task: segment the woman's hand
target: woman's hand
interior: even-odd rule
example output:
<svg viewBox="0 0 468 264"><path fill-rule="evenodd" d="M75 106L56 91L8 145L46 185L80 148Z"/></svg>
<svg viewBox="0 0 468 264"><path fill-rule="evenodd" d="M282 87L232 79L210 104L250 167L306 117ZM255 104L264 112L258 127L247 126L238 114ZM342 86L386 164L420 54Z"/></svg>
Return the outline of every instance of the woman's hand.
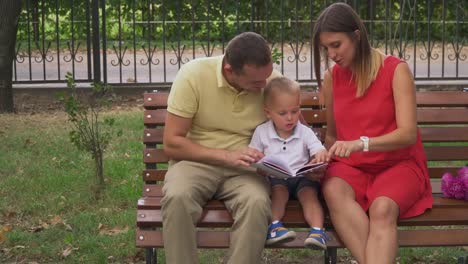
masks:
<svg viewBox="0 0 468 264"><path fill-rule="evenodd" d="M328 158L330 158L334 156L347 158L354 152L361 151L363 148L363 142L360 140L354 140L352 141L336 141L330 148L328 152Z"/></svg>

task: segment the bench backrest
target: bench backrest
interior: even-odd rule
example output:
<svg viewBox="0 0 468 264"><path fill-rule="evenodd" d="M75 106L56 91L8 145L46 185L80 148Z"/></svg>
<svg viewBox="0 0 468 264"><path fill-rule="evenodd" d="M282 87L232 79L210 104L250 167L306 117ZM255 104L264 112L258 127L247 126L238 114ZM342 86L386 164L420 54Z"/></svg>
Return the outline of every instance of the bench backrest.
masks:
<svg viewBox="0 0 468 264"><path fill-rule="evenodd" d="M468 163L468 92L433 92L417 92L417 110L418 124L425 147L425 151L429 164L429 170L430 176L433 180L433 192L440 192L440 177L446 172L456 173L457 169ZM143 180L148 184L158 184L162 181L167 170L168 157L164 154L162 142L167 103L168 92L153 92L144 94L144 122L145 126L143 141L145 145L144 156L145 169L143 173ZM309 125L313 127L318 136L323 140L326 130L326 121L325 110L320 106L317 93L311 92L302 92L302 114ZM143 195L152 196L151 192Z"/></svg>

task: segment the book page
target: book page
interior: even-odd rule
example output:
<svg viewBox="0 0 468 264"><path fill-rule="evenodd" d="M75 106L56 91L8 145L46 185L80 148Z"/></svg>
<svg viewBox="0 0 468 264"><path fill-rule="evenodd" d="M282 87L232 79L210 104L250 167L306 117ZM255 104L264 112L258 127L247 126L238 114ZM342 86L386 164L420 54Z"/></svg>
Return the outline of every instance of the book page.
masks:
<svg viewBox="0 0 468 264"><path fill-rule="evenodd" d="M319 163L309 164L304 166L297 170L296 174L298 175L307 173L312 171L321 169L322 168L327 166L328 164L329 163L321 162Z"/></svg>
<svg viewBox="0 0 468 264"><path fill-rule="evenodd" d="M293 176L280 169L277 167L275 167L263 162L259 162L257 163L253 163L251 166L255 168L259 169L265 172L268 176L279 179L286 179Z"/></svg>
<svg viewBox="0 0 468 264"><path fill-rule="evenodd" d="M271 156L266 156L262 159L259 161L264 163L279 169L284 172L291 175L295 175L295 174L289 166L289 164L285 161L278 157L279 156L269 155Z"/></svg>

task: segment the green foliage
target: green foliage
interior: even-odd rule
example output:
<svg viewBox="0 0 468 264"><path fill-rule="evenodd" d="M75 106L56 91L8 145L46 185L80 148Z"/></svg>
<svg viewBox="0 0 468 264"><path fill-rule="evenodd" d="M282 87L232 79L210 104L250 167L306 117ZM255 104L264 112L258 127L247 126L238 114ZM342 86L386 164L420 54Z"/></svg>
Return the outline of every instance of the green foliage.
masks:
<svg viewBox="0 0 468 264"><path fill-rule="evenodd" d="M111 87L100 83L93 83L92 88L91 95L87 96L79 96L75 82L71 73L66 73L67 87L71 90L68 96L61 94L58 100L63 104L68 117L68 120L71 125L71 130L69 133L69 140L80 150L86 152L91 155L95 162L96 170L96 178L98 185L96 191L100 191L104 184L103 167L103 159L104 153L114 135L120 136L123 131L114 129L115 119L109 117L101 118L100 114L103 108L109 106L110 102L109 95L112 91Z"/></svg>
<svg viewBox="0 0 468 264"><path fill-rule="evenodd" d="M182 1L155 1L109 0L106 4L106 38L111 43L124 39L123 47L132 48L134 40L138 49L144 44L148 47L148 41L161 47L163 41L168 45L183 41L189 41L193 38L196 44L209 42L219 47L239 32L248 31L255 31L263 35L272 43L310 40L313 23L323 9L328 5L331 1L271 1L261 0L228 2L230 1L204 1L200 0ZM447 0L444 5L439 1L349 1L354 7L365 22L367 28L374 42L391 41L400 38L404 41L417 41L440 40L444 37L448 43L463 40L463 32L467 32L466 13L463 1ZM20 18L18 41L23 42L28 41L28 31L32 36L32 41L37 43L37 48L33 43L33 49L41 48L42 44L36 41L44 37L46 46L50 44L53 49L58 36L62 49L73 38L76 46L81 43L80 49L86 47L86 34L90 30L91 6L85 1L58 0L58 5L53 1L27 1ZM23 44L20 49L25 50L28 46Z"/></svg>
<svg viewBox="0 0 468 264"><path fill-rule="evenodd" d="M279 65L280 65L282 57L283 57L282 53L279 50L279 49L275 47L276 48L273 48L271 52L272 54L272 58L273 62Z"/></svg>

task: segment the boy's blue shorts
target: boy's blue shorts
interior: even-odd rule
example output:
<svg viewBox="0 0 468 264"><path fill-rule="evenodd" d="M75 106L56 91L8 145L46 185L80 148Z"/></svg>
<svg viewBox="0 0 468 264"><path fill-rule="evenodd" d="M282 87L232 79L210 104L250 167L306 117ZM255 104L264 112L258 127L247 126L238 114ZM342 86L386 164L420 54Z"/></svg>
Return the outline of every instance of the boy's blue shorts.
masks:
<svg viewBox="0 0 468 264"><path fill-rule="evenodd" d="M288 190L289 194L289 198L297 200L298 199L297 195L302 188L307 187L311 187L315 189L317 193L318 194L319 194L320 188L320 183L317 181L313 181L305 177L292 177L294 178L282 179L270 178L270 183L272 187L276 185L281 185L285 186Z"/></svg>

